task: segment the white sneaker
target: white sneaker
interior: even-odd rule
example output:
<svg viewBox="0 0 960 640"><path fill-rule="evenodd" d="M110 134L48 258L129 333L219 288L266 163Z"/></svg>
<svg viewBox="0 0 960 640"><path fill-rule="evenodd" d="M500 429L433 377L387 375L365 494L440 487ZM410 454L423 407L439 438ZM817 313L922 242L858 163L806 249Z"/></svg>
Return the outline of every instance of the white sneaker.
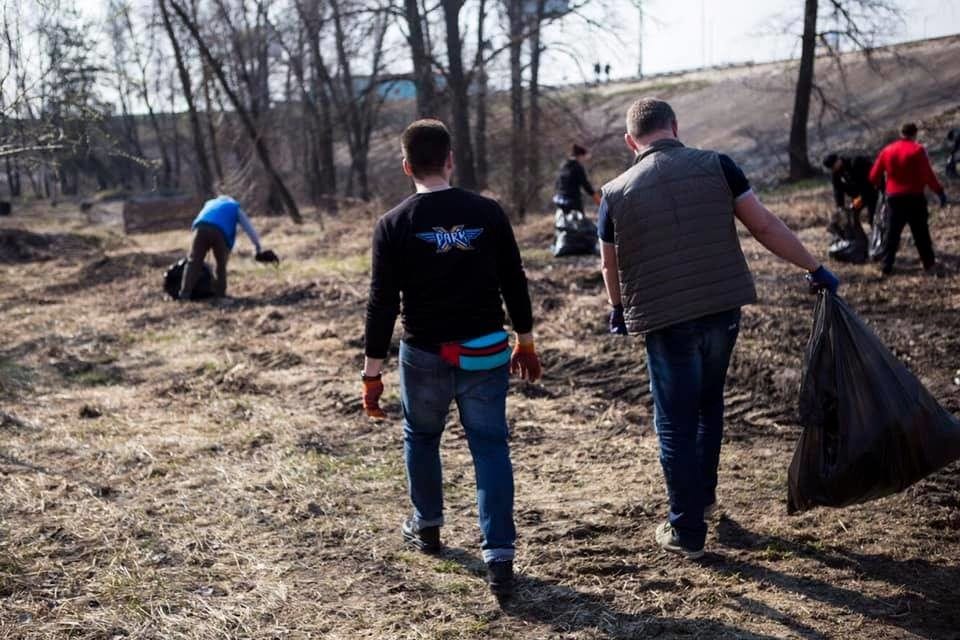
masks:
<svg viewBox="0 0 960 640"><path fill-rule="evenodd" d="M687 549L681 546L676 531L668 521L661 524L656 528L655 535L657 543L666 551L681 555L690 560L700 559L704 554L704 549L694 550Z"/></svg>

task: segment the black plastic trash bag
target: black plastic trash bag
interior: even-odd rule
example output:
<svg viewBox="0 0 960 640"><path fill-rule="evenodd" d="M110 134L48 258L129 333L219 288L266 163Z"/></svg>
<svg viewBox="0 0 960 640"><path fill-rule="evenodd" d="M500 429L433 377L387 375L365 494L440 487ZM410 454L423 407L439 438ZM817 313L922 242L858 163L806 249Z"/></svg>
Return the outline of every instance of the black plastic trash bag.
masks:
<svg viewBox="0 0 960 640"><path fill-rule="evenodd" d="M960 421L943 409L914 376L890 352L873 332L839 297L821 291L815 310L812 333L806 350L799 402L800 424L804 427L788 472L788 513L797 513L819 505L837 507L861 503L901 491L929 474L960 458Z"/></svg>
<svg viewBox="0 0 960 640"><path fill-rule="evenodd" d="M172 299L178 299L182 281L183 273L187 263L187 258L182 258L167 269L164 275L164 290ZM191 300L207 299L214 296L214 279L212 270L205 262L201 268L201 272L191 296Z"/></svg>
<svg viewBox="0 0 960 640"><path fill-rule="evenodd" d="M579 210L565 210L558 208L555 214L555 240L552 252L555 257L574 255L595 255L599 254L598 233L596 225Z"/></svg>
<svg viewBox="0 0 960 640"><path fill-rule="evenodd" d="M828 249L828 254L831 258L840 262L859 264L866 262L868 255L868 240L860 222L858 213L847 210L846 215L846 222L839 230L839 235L833 235L831 244Z"/></svg>
<svg viewBox="0 0 960 640"><path fill-rule="evenodd" d="M872 261L881 261L888 252L889 246L890 210L885 198L874 216L874 220L870 235L869 256Z"/></svg>

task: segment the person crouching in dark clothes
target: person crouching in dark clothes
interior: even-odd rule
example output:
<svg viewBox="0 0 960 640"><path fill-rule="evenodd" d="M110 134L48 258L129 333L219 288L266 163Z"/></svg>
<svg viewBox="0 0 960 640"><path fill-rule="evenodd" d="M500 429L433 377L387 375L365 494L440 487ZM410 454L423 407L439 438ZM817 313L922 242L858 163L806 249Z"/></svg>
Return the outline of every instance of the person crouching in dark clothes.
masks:
<svg viewBox="0 0 960 640"><path fill-rule="evenodd" d="M832 183L835 202L838 212L842 212L846 204L846 197L852 198L852 208L858 212L860 208L866 207L868 215L868 221L872 227L879 197L879 193L869 179L869 174L873 163L869 157L861 155L853 156L841 156L835 153L830 153L823 159L823 165L831 171Z"/></svg>
<svg viewBox="0 0 960 640"><path fill-rule="evenodd" d="M555 184L555 194L552 203L566 212L573 210L584 211L581 189L591 196L595 204L599 205L600 197L599 191L595 191L588 178L583 164L589 161L590 155L588 150L577 144L572 144L571 153L560 168Z"/></svg>
<svg viewBox="0 0 960 640"><path fill-rule="evenodd" d="M938 195L941 208L947 206L947 197L932 168L925 148L916 141L918 129L912 122L902 125L900 139L882 148L870 172L871 183L878 185L884 180L887 200L890 211L889 247L883 259L882 272L885 277L892 273L903 229L908 224L925 271L932 275L942 275L937 266L928 223L928 211L925 188L929 188Z"/></svg>

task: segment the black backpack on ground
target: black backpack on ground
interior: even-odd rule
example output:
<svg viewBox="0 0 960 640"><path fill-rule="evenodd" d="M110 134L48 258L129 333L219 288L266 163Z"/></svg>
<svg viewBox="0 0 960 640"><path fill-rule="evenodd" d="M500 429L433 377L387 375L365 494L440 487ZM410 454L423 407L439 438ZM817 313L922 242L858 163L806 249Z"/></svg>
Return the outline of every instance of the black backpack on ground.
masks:
<svg viewBox="0 0 960 640"><path fill-rule="evenodd" d="M188 262L187 258L181 258L167 269L164 275L164 291L174 300L178 299L184 271ZM205 262L201 267L201 272L191 296L191 300L197 300L210 298L214 296L214 279L212 270Z"/></svg>
<svg viewBox="0 0 960 640"><path fill-rule="evenodd" d="M579 210L566 210L558 208L555 214L555 240L552 252L555 257L575 255L597 255L599 251L597 226Z"/></svg>

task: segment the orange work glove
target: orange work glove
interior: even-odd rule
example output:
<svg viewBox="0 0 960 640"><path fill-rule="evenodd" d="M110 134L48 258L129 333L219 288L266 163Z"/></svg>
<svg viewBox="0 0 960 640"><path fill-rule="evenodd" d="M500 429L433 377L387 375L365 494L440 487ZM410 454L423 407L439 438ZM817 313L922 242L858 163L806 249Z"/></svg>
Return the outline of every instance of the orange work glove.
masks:
<svg viewBox="0 0 960 640"><path fill-rule="evenodd" d="M535 382L542 376L542 368L533 343L529 343L523 344L518 342L515 346L511 356L510 367L510 372L530 382Z"/></svg>
<svg viewBox="0 0 960 640"><path fill-rule="evenodd" d="M856 211L860 210L863 206L863 202L862 197L858 196L853 199L852 204L852 208Z"/></svg>
<svg viewBox="0 0 960 640"><path fill-rule="evenodd" d="M367 416L378 421L388 417L379 404L380 399L384 391L384 386L382 382L381 375L375 376L362 376L363 386L362 401L364 410Z"/></svg>
<svg viewBox="0 0 960 640"><path fill-rule="evenodd" d="M593 200L596 206L599 206L601 202L601 194L598 190L593 193Z"/></svg>

